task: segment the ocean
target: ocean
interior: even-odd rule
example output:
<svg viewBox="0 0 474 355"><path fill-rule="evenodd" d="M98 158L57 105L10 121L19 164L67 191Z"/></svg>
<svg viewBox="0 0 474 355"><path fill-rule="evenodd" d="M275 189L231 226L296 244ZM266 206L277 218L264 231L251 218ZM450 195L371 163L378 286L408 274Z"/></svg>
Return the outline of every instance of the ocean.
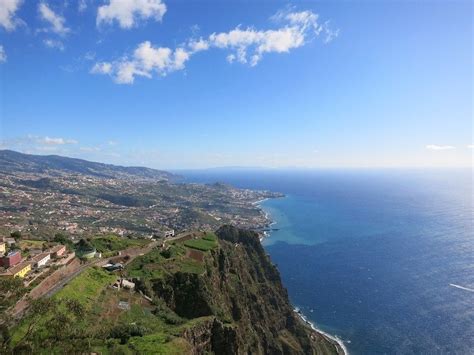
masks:
<svg viewBox="0 0 474 355"><path fill-rule="evenodd" d="M225 182L238 187L283 192L287 197L264 201L260 206L272 217L274 230L262 243L280 272L292 302L319 328L342 339L351 354L474 354L474 221L472 170L467 169L433 170L287 170L218 169L180 172L190 182Z"/></svg>

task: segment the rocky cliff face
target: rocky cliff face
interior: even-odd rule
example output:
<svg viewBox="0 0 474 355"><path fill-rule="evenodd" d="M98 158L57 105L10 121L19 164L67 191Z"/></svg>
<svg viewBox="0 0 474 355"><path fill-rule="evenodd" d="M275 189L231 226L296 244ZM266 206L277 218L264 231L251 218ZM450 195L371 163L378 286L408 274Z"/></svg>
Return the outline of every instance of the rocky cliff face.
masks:
<svg viewBox="0 0 474 355"><path fill-rule="evenodd" d="M181 335L191 345L192 353L241 354L327 354L343 352L334 342L308 328L294 312L289 302L287 292L283 286L277 269L270 261L259 241L256 233L237 229L229 226L224 226L217 231L218 247L210 251L204 259L204 270L202 274L179 271L153 280L149 283L147 292L152 293L154 299L159 298L170 309L180 317L191 320L183 329Z"/></svg>

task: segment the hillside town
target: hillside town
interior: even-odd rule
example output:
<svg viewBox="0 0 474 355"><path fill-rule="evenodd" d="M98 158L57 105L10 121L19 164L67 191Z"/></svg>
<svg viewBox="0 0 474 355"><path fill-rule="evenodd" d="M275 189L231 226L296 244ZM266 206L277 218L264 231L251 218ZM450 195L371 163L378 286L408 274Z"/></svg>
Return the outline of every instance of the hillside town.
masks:
<svg viewBox="0 0 474 355"><path fill-rule="evenodd" d="M214 229L223 224L229 224L257 230L265 227L269 221L255 202L270 197L279 197L279 194L269 192L238 189L222 184L184 184L148 179L118 179L67 173L41 173L19 172L13 174L2 171L0 175L0 233L6 235L17 230L28 236L41 239L46 239L58 231L66 233L74 242L84 236L111 233L122 236L148 237L154 235L164 235L172 230L179 232L198 229Z"/></svg>
<svg viewBox="0 0 474 355"><path fill-rule="evenodd" d="M20 241L13 238L2 238L0 241L0 277L18 277L24 280L25 287L52 269L57 269L69 263L75 256L75 251L68 251L65 245L59 244L49 247L45 244L39 243L34 243L37 241ZM29 243L37 244L37 248L31 249L28 247Z"/></svg>

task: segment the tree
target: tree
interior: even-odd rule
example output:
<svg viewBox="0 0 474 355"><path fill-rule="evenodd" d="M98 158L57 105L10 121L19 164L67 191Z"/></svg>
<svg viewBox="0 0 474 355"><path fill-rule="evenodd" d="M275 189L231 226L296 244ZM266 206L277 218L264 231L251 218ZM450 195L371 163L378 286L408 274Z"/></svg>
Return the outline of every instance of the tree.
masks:
<svg viewBox="0 0 474 355"><path fill-rule="evenodd" d="M12 233L9 235L17 241L20 240L22 236L21 232L17 230L17 231L10 232Z"/></svg>
<svg viewBox="0 0 474 355"><path fill-rule="evenodd" d="M88 334L87 327L84 326L85 318L85 308L78 300L70 299L42 298L32 301L27 318L25 318L25 328L22 332L21 337L12 344L6 341L8 351L4 352L19 353L34 353L43 352L47 349L53 350L59 348L64 353L77 353L85 351L90 347L90 342L88 338L93 337L93 333Z"/></svg>
<svg viewBox="0 0 474 355"><path fill-rule="evenodd" d="M22 279L16 278L0 278L0 353L7 353L5 350L9 348L10 338L11 337L10 330L14 320L7 311L13 305L26 293L26 289L23 285Z"/></svg>
<svg viewBox="0 0 474 355"><path fill-rule="evenodd" d="M56 233L53 239L54 242L65 245L67 246L69 250L73 250L74 248L73 242L69 239L67 235L63 233Z"/></svg>
<svg viewBox="0 0 474 355"><path fill-rule="evenodd" d="M0 278L0 319L7 309L15 303L22 296L26 293L26 289L23 284L22 280L19 278L2 277L4 278Z"/></svg>
<svg viewBox="0 0 474 355"><path fill-rule="evenodd" d="M54 237L53 241L59 243L64 244L68 242L68 239L66 235L62 233L56 233Z"/></svg>

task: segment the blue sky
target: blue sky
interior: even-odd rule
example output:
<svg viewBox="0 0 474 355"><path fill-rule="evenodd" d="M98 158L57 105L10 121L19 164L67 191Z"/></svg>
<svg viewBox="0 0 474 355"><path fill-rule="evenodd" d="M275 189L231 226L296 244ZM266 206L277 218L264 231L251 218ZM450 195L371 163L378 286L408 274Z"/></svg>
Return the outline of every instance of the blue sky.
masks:
<svg viewBox="0 0 474 355"><path fill-rule="evenodd" d="M472 96L472 5L470 1L313 1L151 1L137 0L31 1L5 0L0 3L0 135L2 147L35 154L58 154L106 162L162 168L195 168L221 166L314 167L383 167L470 166L473 158Z"/></svg>

